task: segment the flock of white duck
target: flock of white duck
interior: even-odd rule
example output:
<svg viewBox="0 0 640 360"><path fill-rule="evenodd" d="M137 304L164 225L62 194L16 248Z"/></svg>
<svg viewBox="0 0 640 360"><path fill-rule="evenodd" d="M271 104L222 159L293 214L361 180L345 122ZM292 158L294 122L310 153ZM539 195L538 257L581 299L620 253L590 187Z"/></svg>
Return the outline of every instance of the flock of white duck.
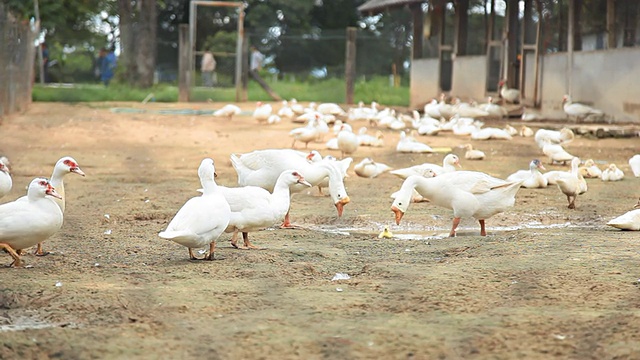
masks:
<svg viewBox="0 0 640 360"><path fill-rule="evenodd" d="M471 217L479 221L481 236L486 235L485 220L514 205L516 193L522 188L543 188L554 184L566 195L569 208L574 209L577 196L587 191L586 178L598 178L604 181L621 181L625 174L612 163L602 171L592 159L582 162L563 148L574 139L574 133L568 128L557 130L540 129L535 132L525 125L519 130L508 125L504 128L485 128L481 118L501 118L507 115L506 109L490 100L484 105L468 104L457 100L450 104L443 99L426 104L422 115L415 110L409 117L388 108L380 110L375 102L368 107L361 103L345 112L339 105L328 103L304 107L295 100L285 101L277 112L268 104L259 103L252 116L260 123L273 124L285 119L307 125L291 130L292 148L300 141L306 149L309 143L325 143L326 148L341 151L342 160L329 156L322 157L318 151L300 151L292 149L270 149L231 155L231 162L238 175L238 187L217 186L214 160L207 158L203 159L198 169L202 195L190 199L183 205L159 236L187 247L190 259L199 259L193 250L209 247L202 259L212 259L215 251L215 242L222 233L232 233L231 243L234 247L248 249L257 248L249 240L249 233L271 227L280 223L282 227L293 227L289 218L291 195L310 187L327 188L339 217L350 200L343 181L353 160L350 156L361 146L384 146L383 128L402 132L395 151L402 153L434 152L433 148L417 139L419 135L433 135L447 131L474 139L495 139L508 140L517 135L533 138L550 163L571 163L571 171L540 172L545 169L540 159L532 159L528 169L517 171L503 180L481 172L458 170L460 159L453 152L445 156L441 165L426 163L398 170L367 157L354 166L354 172L361 177L374 178L387 172L404 180L399 190L391 195L393 199L391 209L398 225L412 202L424 201L453 210L453 221L449 235L454 237L461 219ZM0 247L13 256L11 266L19 267L23 264L20 257L25 249L37 245L36 255L45 255L41 243L62 228L65 205L63 177L70 173L85 175L73 157L63 157L56 164L50 179L37 177L29 185L26 196L0 205ZM626 230L640 230L640 200L633 210L611 221L607 225ZM12 183L8 159L0 157L0 199L12 189ZM239 106L230 104L215 112L213 116L231 119L241 113ZM487 155L468 144L463 146L467 160L483 160ZM635 177L640 177L640 154L628 160ZM577 111L575 105L570 116L583 116L593 113L594 109L585 106ZM500 93L505 100L518 101L512 96L503 85ZM357 133L353 132L352 124L364 122ZM243 235L244 245L238 245L238 233ZM564 104L578 105L565 96ZM377 128L374 134L369 134L366 126ZM386 229L379 237L389 237L390 232ZM336 135L331 140L323 138L332 132Z"/></svg>

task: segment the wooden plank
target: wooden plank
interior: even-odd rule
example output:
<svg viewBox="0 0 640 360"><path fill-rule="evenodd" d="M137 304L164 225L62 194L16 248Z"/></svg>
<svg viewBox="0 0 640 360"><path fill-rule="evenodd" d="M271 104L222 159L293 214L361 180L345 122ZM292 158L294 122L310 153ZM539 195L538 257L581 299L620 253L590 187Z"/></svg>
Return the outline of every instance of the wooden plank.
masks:
<svg viewBox="0 0 640 360"><path fill-rule="evenodd" d="M256 71L249 71L249 73L254 80L260 84L262 88L266 91L273 100L277 101L281 101L282 99L274 90L270 88L268 84L262 79Z"/></svg>
<svg viewBox="0 0 640 360"><path fill-rule="evenodd" d="M179 67L179 74L178 78L179 86L178 102L188 102L190 97L191 70L190 59L189 28L189 24L181 24L179 27Z"/></svg>

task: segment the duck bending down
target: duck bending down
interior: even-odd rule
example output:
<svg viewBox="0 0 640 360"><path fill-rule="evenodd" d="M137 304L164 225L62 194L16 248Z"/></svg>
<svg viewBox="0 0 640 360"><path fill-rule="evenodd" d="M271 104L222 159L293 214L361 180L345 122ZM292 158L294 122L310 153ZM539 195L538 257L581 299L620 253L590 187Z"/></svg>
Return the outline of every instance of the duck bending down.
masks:
<svg viewBox="0 0 640 360"><path fill-rule="evenodd" d="M568 209L575 209L575 201L578 195L584 194L588 190L587 184L583 176L580 174L579 170L580 158L574 157L571 162L571 171L558 174L558 178L556 179L556 183L561 192L566 195L568 202Z"/></svg>
<svg viewBox="0 0 640 360"><path fill-rule="evenodd" d="M178 211L165 230L159 233L160 238L171 240L188 248L189 256L191 260L213 260L215 248L215 242L225 230L230 222L231 212L229 204L220 190L214 179L215 175L215 169L213 160L209 158L204 158L199 166L198 173L202 187L202 195L188 200ZM193 249L202 248L209 245L209 253L200 259L194 255Z"/></svg>
<svg viewBox="0 0 640 360"><path fill-rule="evenodd" d="M439 206L453 210L453 223L449 236L454 237L462 217L472 217L478 220L481 228L480 234L486 237L485 220L496 214L504 211L515 204L515 196L521 185L521 181L510 182L496 178L482 172L470 171L457 171L451 173L447 173L431 178L426 178L419 176L411 176L405 180L392 205L391 209L395 215L396 224L399 225L411 202L412 193L414 189L432 203Z"/></svg>
<svg viewBox="0 0 640 360"><path fill-rule="evenodd" d="M4 197L7 194L11 191L12 187L12 178L8 166L4 162L4 161L0 159L0 198Z"/></svg>
<svg viewBox="0 0 640 360"><path fill-rule="evenodd" d="M214 110L213 116L216 117L225 117L229 120L232 120L234 115L238 115L241 113L241 109L237 106L233 104L226 104L221 108L215 111Z"/></svg>
<svg viewBox="0 0 640 360"><path fill-rule="evenodd" d="M534 133L534 139L539 148L543 148L547 144L554 144L565 145L571 142L575 139L575 134L571 129L567 128L562 128L561 130L557 130L539 129Z"/></svg>
<svg viewBox="0 0 640 360"><path fill-rule="evenodd" d="M69 156L66 156L59 159L56 163L49 181L56 191L60 196L60 198L52 198L60 208L64 215L66 207L66 194L63 179L67 174L74 173L84 177L85 173L80 168L77 161L73 158ZM42 244L41 242L37 244L35 255L42 257L50 253L43 250ZM18 199L17 201L28 201L26 196Z"/></svg>
<svg viewBox="0 0 640 360"><path fill-rule="evenodd" d="M311 186L297 170L286 170L281 173L276 182L272 193L258 186L227 187L219 186L221 192L229 204L231 211L230 220L225 232L233 232L231 245L237 248L237 234L242 232L245 249L258 249L249 240L248 233L260 230L283 222L290 206L290 187L295 184L300 184L307 187Z"/></svg>
<svg viewBox="0 0 640 360"><path fill-rule="evenodd" d="M56 203L48 197L61 198L47 179L43 178L34 178L28 188L26 200L14 201L0 205L0 249L3 249L11 255L14 261L8 266L15 267L22 267L20 255L21 250L28 248L47 239L58 231L63 223L63 213Z"/></svg>
<svg viewBox="0 0 640 360"><path fill-rule="evenodd" d="M288 149L268 149L266 150L258 150L244 154L231 154L231 160L232 164L238 175L238 185L243 186L251 185L261 187L272 192L278 177L282 172L293 168L298 170L312 186L317 186L329 178L329 192L339 216L342 216L344 207L350 200L345 188L339 162L327 159L314 162L308 162L306 153ZM293 194L304 190L307 186L294 185L291 190ZM292 227L288 212L282 227Z"/></svg>
<svg viewBox="0 0 640 360"><path fill-rule="evenodd" d="M508 176L506 180L509 181L522 181L522 187L529 188L544 188L548 185L548 181L538 169L546 170L542 164L539 159L535 159L530 162L528 170L520 170Z"/></svg>
<svg viewBox="0 0 640 360"><path fill-rule="evenodd" d="M559 144L555 144L547 143L542 148L543 153L548 157L550 164L559 163L566 164L567 161L571 161L575 156L569 153Z"/></svg>
<svg viewBox="0 0 640 360"><path fill-rule="evenodd" d="M426 170L430 170L437 175L443 174L444 173L456 171L456 166L461 167L458 156L454 154L447 154L443 159L442 166L436 164L428 163L424 163L419 165L415 165L407 168L398 169L390 171L389 173L397 176L403 179L405 179L410 176L415 175L424 176Z"/></svg>
<svg viewBox="0 0 640 360"><path fill-rule="evenodd" d="M627 230L636 231L640 230L640 198L633 208L633 210L629 211L624 214L613 219L608 222L607 225L623 230Z"/></svg>

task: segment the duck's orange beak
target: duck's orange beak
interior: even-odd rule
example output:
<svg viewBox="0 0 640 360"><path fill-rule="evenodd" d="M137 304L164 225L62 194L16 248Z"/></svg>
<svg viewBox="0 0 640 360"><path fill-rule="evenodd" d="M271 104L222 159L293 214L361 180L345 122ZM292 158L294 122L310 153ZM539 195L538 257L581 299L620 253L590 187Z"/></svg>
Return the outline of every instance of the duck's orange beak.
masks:
<svg viewBox="0 0 640 360"><path fill-rule="evenodd" d="M399 225L404 214L401 210L394 206L392 206L391 209L394 212L395 216L395 220L397 225Z"/></svg>
<svg viewBox="0 0 640 360"><path fill-rule="evenodd" d="M344 198L337 202L336 202L335 206L336 206L338 212L338 216L341 217L343 213L343 211L344 205L348 204L350 202L350 198L348 196Z"/></svg>

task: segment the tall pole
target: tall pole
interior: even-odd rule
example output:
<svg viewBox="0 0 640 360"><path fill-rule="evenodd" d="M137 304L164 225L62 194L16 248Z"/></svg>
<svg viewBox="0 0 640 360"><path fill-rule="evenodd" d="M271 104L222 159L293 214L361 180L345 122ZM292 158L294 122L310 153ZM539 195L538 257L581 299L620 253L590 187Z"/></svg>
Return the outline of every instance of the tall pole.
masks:
<svg viewBox="0 0 640 360"><path fill-rule="evenodd" d="M236 101L247 101L247 94L246 89L242 85L243 68L244 56L243 50L244 46L244 15L245 17L244 8L244 4L238 8L239 13L237 29L238 33L236 47L236 67L235 71L236 85Z"/></svg>
<svg viewBox="0 0 640 360"><path fill-rule="evenodd" d="M45 84L44 73L44 65L42 45L39 43L37 51L39 68L39 84ZM40 34L40 24L39 4L38 0L34 0L34 10L36 25L36 32L39 37Z"/></svg>
<svg viewBox="0 0 640 360"><path fill-rule="evenodd" d="M354 27L347 27L346 34L347 35L346 50L345 76L346 82L346 95L345 102L348 104L354 104L354 90L356 71L356 39L357 29Z"/></svg>

